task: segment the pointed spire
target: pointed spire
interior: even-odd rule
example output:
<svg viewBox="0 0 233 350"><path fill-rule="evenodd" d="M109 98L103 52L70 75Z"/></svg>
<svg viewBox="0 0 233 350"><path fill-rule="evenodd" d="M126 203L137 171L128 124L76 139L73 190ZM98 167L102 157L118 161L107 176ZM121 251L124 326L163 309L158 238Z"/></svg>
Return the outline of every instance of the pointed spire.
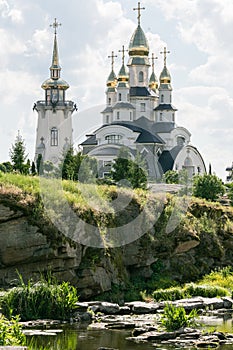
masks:
<svg viewBox="0 0 233 350"><path fill-rule="evenodd" d="M57 28L62 25L56 21L58 20L55 17L54 23L49 26L54 28L54 41L53 50L52 63L50 68L51 74L51 79L52 79L56 80L60 78L60 74L61 68L59 65L58 47L57 40Z"/></svg>
<svg viewBox="0 0 233 350"><path fill-rule="evenodd" d="M171 89L171 84L170 86L171 80L171 76L167 68L167 54L171 52L169 50L168 52L165 46L163 51L159 53L164 55L164 67L160 75L160 87L165 87L169 89Z"/></svg>

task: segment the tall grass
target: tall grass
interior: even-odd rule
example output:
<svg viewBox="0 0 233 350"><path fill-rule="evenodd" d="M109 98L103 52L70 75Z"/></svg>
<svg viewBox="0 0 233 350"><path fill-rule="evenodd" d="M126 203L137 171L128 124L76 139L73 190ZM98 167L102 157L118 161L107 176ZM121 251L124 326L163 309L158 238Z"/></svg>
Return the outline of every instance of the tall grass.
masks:
<svg viewBox="0 0 233 350"><path fill-rule="evenodd" d="M59 284L53 281L43 280L34 284L30 281L26 284L22 282L20 287L16 287L6 292L2 298L1 303L2 313L9 318L15 315L20 315L22 320L43 319L60 319L62 320L69 319L73 310L75 309L78 298L76 289L67 282Z"/></svg>
<svg viewBox="0 0 233 350"><path fill-rule="evenodd" d="M0 315L0 346L10 346L25 345L26 343L26 337L23 333L22 331L22 327L19 322L19 317L12 318L9 320L2 315Z"/></svg>

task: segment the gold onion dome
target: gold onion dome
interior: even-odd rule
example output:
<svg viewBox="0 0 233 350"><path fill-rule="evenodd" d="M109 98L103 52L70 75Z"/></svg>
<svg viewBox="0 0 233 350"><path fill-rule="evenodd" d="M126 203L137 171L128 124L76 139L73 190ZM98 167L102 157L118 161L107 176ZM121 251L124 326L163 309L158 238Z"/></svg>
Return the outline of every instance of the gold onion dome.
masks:
<svg viewBox="0 0 233 350"><path fill-rule="evenodd" d="M131 38L129 46L129 55L132 56L136 56L134 55L141 56L148 56L149 52L149 45L146 37L139 23L138 26Z"/></svg>
<svg viewBox="0 0 233 350"><path fill-rule="evenodd" d="M150 77L149 83L149 87L154 90L156 90L158 87L158 80L154 72L155 71L153 71Z"/></svg>
<svg viewBox="0 0 233 350"><path fill-rule="evenodd" d="M160 84L170 84L171 82L171 76L166 66L165 65L160 75Z"/></svg>
<svg viewBox="0 0 233 350"><path fill-rule="evenodd" d="M128 81L129 79L128 72L127 74L125 66L123 63L122 65L118 75L118 81Z"/></svg>
<svg viewBox="0 0 233 350"><path fill-rule="evenodd" d="M45 90L55 87L53 88L57 88L61 90L65 90L69 88L69 85L65 80L61 79L57 79L55 80L51 78L50 78L46 80L45 80L43 84L40 86Z"/></svg>
<svg viewBox="0 0 233 350"><path fill-rule="evenodd" d="M115 88L117 84L117 78L115 72L112 70L107 80L107 87L110 87Z"/></svg>

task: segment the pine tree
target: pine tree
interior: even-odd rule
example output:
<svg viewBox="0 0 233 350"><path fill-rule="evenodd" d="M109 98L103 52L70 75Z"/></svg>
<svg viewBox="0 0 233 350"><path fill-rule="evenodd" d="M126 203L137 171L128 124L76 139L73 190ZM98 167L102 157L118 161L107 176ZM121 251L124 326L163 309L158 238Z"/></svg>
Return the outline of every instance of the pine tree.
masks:
<svg viewBox="0 0 233 350"><path fill-rule="evenodd" d="M38 154L38 156L36 162L36 167L38 175L43 175L44 171L43 164L43 159L42 154Z"/></svg>
<svg viewBox="0 0 233 350"><path fill-rule="evenodd" d="M24 141L22 137L18 131L18 134L15 141L15 142L10 150L10 157L13 165L13 169L21 173L24 173L25 169L25 165L24 163L27 157L26 153L26 149Z"/></svg>
<svg viewBox="0 0 233 350"><path fill-rule="evenodd" d="M35 163L33 160L30 171L33 176L35 176L37 172L36 173L36 168Z"/></svg>

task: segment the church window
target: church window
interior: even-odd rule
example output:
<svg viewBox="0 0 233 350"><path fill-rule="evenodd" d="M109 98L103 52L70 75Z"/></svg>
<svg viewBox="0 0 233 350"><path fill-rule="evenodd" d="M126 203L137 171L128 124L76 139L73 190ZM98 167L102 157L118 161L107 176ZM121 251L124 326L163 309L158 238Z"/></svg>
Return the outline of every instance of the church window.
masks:
<svg viewBox="0 0 233 350"><path fill-rule="evenodd" d="M114 135L107 135L105 138L105 139L107 142L108 143L120 143L120 142L122 138L122 136L120 135L116 135L112 134Z"/></svg>
<svg viewBox="0 0 233 350"><path fill-rule="evenodd" d="M117 114L117 118L119 121L120 117L120 112L118 110Z"/></svg>
<svg viewBox="0 0 233 350"><path fill-rule="evenodd" d="M111 98L108 98L108 105L111 105Z"/></svg>
<svg viewBox="0 0 233 350"><path fill-rule="evenodd" d="M160 116L160 121L164 120L163 119L163 113L161 111Z"/></svg>
<svg viewBox="0 0 233 350"><path fill-rule="evenodd" d="M161 103L164 103L164 95L162 93L161 98Z"/></svg>
<svg viewBox="0 0 233 350"><path fill-rule="evenodd" d="M122 95L123 94L119 93L119 101L123 100L122 99Z"/></svg>
<svg viewBox="0 0 233 350"><path fill-rule="evenodd" d="M141 112L145 112L146 110L146 104L145 103L141 103L140 106L140 110Z"/></svg>
<svg viewBox="0 0 233 350"><path fill-rule="evenodd" d="M172 113L172 122L176 121L175 120L175 113Z"/></svg>
<svg viewBox="0 0 233 350"><path fill-rule="evenodd" d="M51 130L51 146L58 146L58 129L55 127L54 126Z"/></svg>
<svg viewBox="0 0 233 350"><path fill-rule="evenodd" d="M46 101L48 105L50 103L51 95L51 90L46 90Z"/></svg>
<svg viewBox="0 0 233 350"><path fill-rule="evenodd" d="M177 145L180 146L184 146L185 142L185 138L181 136L178 136L177 139Z"/></svg>
<svg viewBox="0 0 233 350"><path fill-rule="evenodd" d="M172 95L170 95L170 104L172 101Z"/></svg>
<svg viewBox="0 0 233 350"><path fill-rule="evenodd" d="M139 82L143 82L144 80L144 74L141 70L139 73Z"/></svg>
<svg viewBox="0 0 233 350"><path fill-rule="evenodd" d="M59 101L64 101L64 92L65 91L61 90L59 92Z"/></svg>
<svg viewBox="0 0 233 350"><path fill-rule="evenodd" d="M130 120L133 120L132 116L132 112L130 112Z"/></svg>
<svg viewBox="0 0 233 350"><path fill-rule="evenodd" d="M109 115L107 115L106 118L106 122L108 125L109 121Z"/></svg>

